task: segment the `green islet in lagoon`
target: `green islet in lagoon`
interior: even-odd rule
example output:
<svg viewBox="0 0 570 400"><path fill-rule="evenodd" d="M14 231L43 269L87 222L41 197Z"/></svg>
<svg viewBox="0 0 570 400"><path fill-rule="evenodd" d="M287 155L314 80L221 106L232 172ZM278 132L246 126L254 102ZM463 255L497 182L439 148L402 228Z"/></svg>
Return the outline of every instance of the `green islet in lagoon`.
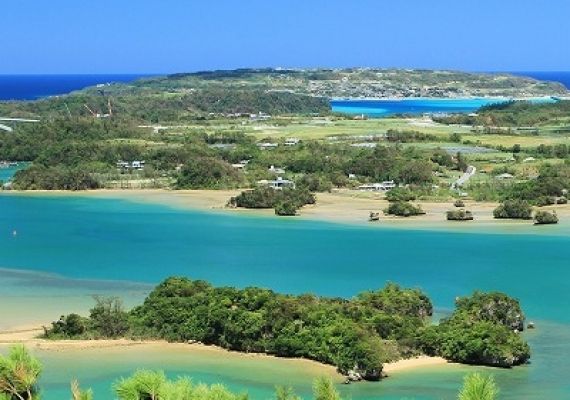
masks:
<svg viewBox="0 0 570 400"><path fill-rule="evenodd" d="M476 233L362 227L293 219L268 218L184 210L160 205L135 203L122 199L97 199L86 196L35 196L1 195L0 200L0 300L1 328L35 319L56 319L62 312L85 311L91 303L92 293L121 294L128 305L140 302L149 289L167 276L178 275L207 280L216 285L261 286L288 293L312 292L317 294L350 297L362 290L379 288L388 281L425 289L441 312L450 309L456 296L469 294L475 289L503 291L520 299L529 319L536 323L537 329L526 334L533 351L532 364L511 370L483 369L496 375L504 399L570 399L570 387L567 378L570 373L570 272L567 265L570 254L570 233L566 229L540 230L540 234L497 234L481 231ZM275 384L293 384L301 394L309 394L312 377L281 361L224 359L194 356L186 358L175 352L159 353L150 349L132 348L126 355L117 350L102 351L85 357L70 356L65 352L38 352L46 367L42 385L45 389L44 399L53 400L68 397L68 381L75 376L86 386L94 387L98 399L112 398L109 387L117 377L129 374L138 368L161 368L175 376L188 373L197 381L226 383L234 390L248 392L253 399L270 398ZM365 383L340 388L354 400L378 398L454 399L466 367L436 367L400 373L380 383Z"/></svg>

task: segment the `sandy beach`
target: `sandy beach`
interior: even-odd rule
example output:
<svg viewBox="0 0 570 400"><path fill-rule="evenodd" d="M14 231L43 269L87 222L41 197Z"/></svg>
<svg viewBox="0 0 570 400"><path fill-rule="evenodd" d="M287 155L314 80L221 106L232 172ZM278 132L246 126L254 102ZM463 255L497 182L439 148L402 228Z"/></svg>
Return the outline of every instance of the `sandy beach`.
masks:
<svg viewBox="0 0 570 400"><path fill-rule="evenodd" d="M384 198L384 194L343 189L328 193L317 193L317 204L303 207L296 218L346 224L364 225L369 227L382 226L422 229L468 230L480 228L496 229L497 233L537 233L540 228L542 233L553 226L533 229L532 221L508 220L495 220L492 213L499 203L464 200L465 208L473 212L474 221L446 221L445 212L455 209L452 199L444 202L424 201L415 201L411 203L420 205L427 214L408 218L383 215L382 211L390 204ZM114 198L143 203L159 204L184 209L257 216L270 216L276 218L272 209L238 209L226 207L228 200L242 191L238 189L234 190L176 190L154 189L136 190L103 189L83 192L55 191L19 191L4 192L0 195L53 196L84 196L106 198ZM570 221L570 205L557 205L539 208L543 210L555 210L560 220L559 227ZM368 222L369 212L380 212L380 220L374 223Z"/></svg>
<svg viewBox="0 0 570 400"><path fill-rule="evenodd" d="M27 326L0 332L0 349L17 344L23 344L35 351L48 352L63 352L71 354L78 352L96 350L129 352L127 351L155 351L159 352L172 351L184 353L189 356L204 355L214 357L230 357L236 359L266 359L289 364L293 363L296 367L301 368L313 374L330 376L340 381L344 378L337 372L335 367L310 360L301 358L283 358L260 353L244 353L228 350L215 346L209 346L198 343L169 343L165 341L153 340L108 339L102 340L48 340L40 338L43 333L43 328L39 326ZM419 356L420 357L384 364L384 372L389 375L406 370L444 365L449 364L445 359L438 357Z"/></svg>

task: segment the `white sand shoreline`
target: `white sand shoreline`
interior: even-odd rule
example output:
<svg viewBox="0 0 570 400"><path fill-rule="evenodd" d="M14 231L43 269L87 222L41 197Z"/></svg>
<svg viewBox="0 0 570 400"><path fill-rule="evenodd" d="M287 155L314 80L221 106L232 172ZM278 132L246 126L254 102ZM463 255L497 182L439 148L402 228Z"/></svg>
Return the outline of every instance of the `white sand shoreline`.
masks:
<svg viewBox="0 0 570 400"><path fill-rule="evenodd" d="M206 345L199 343L171 343L160 340L105 339L101 340L49 340L40 338L44 331L41 326L25 326L0 332L0 350L4 347L21 344L29 347L32 351L55 352L80 352L86 350L95 350L136 348L164 350L174 350L190 354L197 353L206 353L219 356L241 358L256 358L295 363L298 367L309 368L313 371L341 380L342 376L337 372L335 367L304 358L290 358L278 357L262 353L246 353L228 350L215 346ZM420 356L415 358L401 360L384 364L384 372L389 375L402 371L428 368L436 366L454 365L439 357Z"/></svg>
<svg viewBox="0 0 570 400"><path fill-rule="evenodd" d="M444 212L455 209L451 199L446 202L418 201L412 202L420 205L427 214L408 218L380 215L380 221L372 223L368 221L370 211L380 212L389 205L381 194L349 190L339 190L332 193L317 193L317 204L302 207L298 219L309 220L357 226L449 231L456 232L475 232L516 234L539 234L566 235L570 233L561 229L570 219L570 204L541 207L540 210L556 210L561 222L557 225L534 227L531 221L503 220L493 219L492 211L499 204L491 202L477 202L465 199L466 208L474 214L475 219L471 221L447 221ZM0 195L87 197L96 198L119 199L141 203L156 204L187 210L220 213L227 215L242 215L278 218L271 209L243 209L227 208L226 204L230 197L238 195L242 190L179 190L157 189L133 189L129 190L113 189L102 189L90 191L75 192L63 191L13 191L0 193Z"/></svg>

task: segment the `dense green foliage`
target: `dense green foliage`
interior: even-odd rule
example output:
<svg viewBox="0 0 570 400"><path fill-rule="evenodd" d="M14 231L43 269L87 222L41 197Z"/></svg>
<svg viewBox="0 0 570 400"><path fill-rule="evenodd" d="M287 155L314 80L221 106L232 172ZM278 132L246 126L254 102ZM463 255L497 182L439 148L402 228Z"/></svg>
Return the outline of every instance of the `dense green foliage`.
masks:
<svg viewBox="0 0 570 400"><path fill-rule="evenodd" d="M558 165L545 164L540 168L538 177L528 181L514 184L505 190L504 198L509 199L525 200L536 203L540 199L546 197L552 197L563 196L570 187L570 163L566 162Z"/></svg>
<svg viewBox="0 0 570 400"><path fill-rule="evenodd" d="M397 202L390 203L388 207L384 212L388 215L407 217L421 215L425 214L425 213L420 206L416 206L408 202L400 201L395 201Z"/></svg>
<svg viewBox="0 0 570 400"><path fill-rule="evenodd" d="M541 125L555 122L570 115L570 101L563 100L552 103L533 103L525 101L514 101L482 107L478 112L476 116L464 114L457 114L450 116L435 118L438 122L453 124L500 127L527 127Z"/></svg>
<svg viewBox="0 0 570 400"><path fill-rule="evenodd" d="M534 220L535 224L539 225L546 224L557 224L559 220L558 219L556 212L552 212L540 210L536 212L534 216Z"/></svg>
<svg viewBox="0 0 570 400"><path fill-rule="evenodd" d="M47 331L50 338L71 338L75 337L98 338L115 338L120 337L126 333L129 329L128 313L123 308L122 301L115 297L106 297L94 296L95 306L91 309L89 318L85 318L73 313L66 316L61 316L60 319L52 323L52 327Z"/></svg>
<svg viewBox="0 0 570 400"><path fill-rule="evenodd" d="M96 189L100 187L100 183L88 173L79 168L54 166L52 167L46 167L39 165L33 165L27 169L16 172L14 179L14 188L21 190L79 190Z"/></svg>
<svg viewBox="0 0 570 400"><path fill-rule="evenodd" d="M231 392L221 384L211 386L203 385L194 385L189 378L184 377L180 377L175 380L169 380L162 371L139 370L131 376L127 378L123 378L116 382L113 387L118 399L119 400L248 400L247 394L238 395Z"/></svg>
<svg viewBox="0 0 570 400"><path fill-rule="evenodd" d="M412 356L424 352L458 362L506 367L526 362L530 356L529 347L515 331L523 329L524 316L518 302L501 293L476 293L472 296L458 299L454 313L436 326L430 325L429 318L432 313L432 305L428 297L417 289L405 289L390 283L380 290L361 293L351 300L321 297L307 294L296 296L279 294L270 290L253 287L238 289L230 287L214 287L203 281L194 281L184 278L169 278L154 289L142 304L126 314L115 299L99 299L89 318L84 320L74 315L63 317L45 334L51 338L90 338L123 336L160 339L177 342L196 341L242 352L257 352L286 357L304 357L336 366L341 373L351 374L372 380L381 379L383 362Z"/></svg>
<svg viewBox="0 0 570 400"><path fill-rule="evenodd" d="M296 203L295 203L291 200L285 200L280 202L275 205L275 214L281 216L293 216L297 215L297 210L298 208Z"/></svg>
<svg viewBox="0 0 570 400"><path fill-rule="evenodd" d="M472 212L468 210L462 209L458 209L460 210L451 210L446 212L446 218L447 220L458 221L462 221L473 220L474 218Z"/></svg>
<svg viewBox="0 0 570 400"><path fill-rule="evenodd" d="M239 172L232 168L230 164L223 160L212 157L198 157L188 159L178 175L176 182L176 188L181 189L198 189L202 188L219 189L239 186L240 183L244 181Z"/></svg>
<svg viewBox="0 0 570 400"><path fill-rule="evenodd" d="M484 375L477 373L467 375L464 379L464 383L457 400L496 400L498 396L499 391L494 379L491 375Z"/></svg>
<svg viewBox="0 0 570 400"><path fill-rule="evenodd" d="M323 298L309 295L297 296L280 295L266 289L250 288L242 290L231 288L214 288L204 282L172 277L160 285L151 293L143 305L133 310L134 328L142 333L175 341L197 340L235 350L261 352L290 357L305 357L335 365L343 373L354 368L368 378L379 379L383 362L387 361L388 351L383 339L394 341L393 346L397 346L397 341L410 339L418 328L424 325L424 318L431 314L431 304L425 295L416 290L404 290L392 284L380 291L361 294L352 301Z"/></svg>
<svg viewBox="0 0 570 400"><path fill-rule="evenodd" d="M524 315L517 301L501 293L491 293L487 294L476 292L473 296L460 298L456 302L456 309L450 317L441 321L439 325L428 327L421 336L425 351L429 354L438 355L455 362L503 367L510 367L527 362L530 357L530 348L518 333L524 328Z"/></svg>
<svg viewBox="0 0 570 400"><path fill-rule="evenodd" d="M413 191L408 188L401 188L397 187L397 188L392 189L387 192L385 198L390 202L404 202L416 200L417 196Z"/></svg>
<svg viewBox="0 0 570 400"><path fill-rule="evenodd" d="M10 348L8 356L0 356L0 400L32 400L39 399L39 390L37 385L42 369L40 362L30 354L28 350L22 345L18 345Z"/></svg>
<svg viewBox="0 0 570 400"><path fill-rule="evenodd" d="M532 219L532 208L526 201L522 200L506 200L493 211L494 218L501 219Z"/></svg>
<svg viewBox="0 0 570 400"><path fill-rule="evenodd" d="M234 207L253 208L259 209L268 208L274 208L277 215L295 215L296 211L303 206L309 204L315 204L316 198L312 193L305 189L296 189L288 188L281 190L277 190L267 187L258 187L252 190L248 190L230 199L229 204Z"/></svg>

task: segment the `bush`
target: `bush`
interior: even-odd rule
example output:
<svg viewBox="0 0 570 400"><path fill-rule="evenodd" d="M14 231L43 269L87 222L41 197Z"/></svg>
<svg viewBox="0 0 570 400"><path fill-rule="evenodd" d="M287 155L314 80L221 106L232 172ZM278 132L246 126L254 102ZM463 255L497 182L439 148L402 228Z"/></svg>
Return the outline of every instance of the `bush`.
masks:
<svg viewBox="0 0 570 400"><path fill-rule="evenodd" d="M26 169L16 172L13 181L15 189L24 190L81 190L96 189L100 187L100 183L89 174L79 167L64 167L58 166L50 167L46 167L39 165L34 165Z"/></svg>
<svg viewBox="0 0 570 400"><path fill-rule="evenodd" d="M517 332L524 327L524 317L518 301L500 293L476 293L469 297L459 298L456 302L456 309L450 317L441 321L439 325L426 328L422 333L419 338L424 350L427 354L440 356L452 361L470 364L485 365L500 367L510 367L521 364L526 363L530 357L530 347Z"/></svg>
<svg viewBox="0 0 570 400"><path fill-rule="evenodd" d="M416 195L408 188L396 188L389 190L386 194L386 199L390 202L404 202L416 200Z"/></svg>
<svg viewBox="0 0 570 400"><path fill-rule="evenodd" d="M297 208L295 204L290 200L284 200L286 201L279 202L275 207L275 214L281 216L293 216L297 215Z"/></svg>
<svg viewBox="0 0 570 400"><path fill-rule="evenodd" d="M540 207L545 206L556 204L556 198L551 196L540 196L536 201L536 205Z"/></svg>
<svg viewBox="0 0 570 400"><path fill-rule="evenodd" d="M521 200L506 200L505 202L496 208L493 212L494 218L501 219L532 219L532 209L529 204L525 201Z"/></svg>
<svg viewBox="0 0 570 400"><path fill-rule="evenodd" d="M213 189L230 188L238 186L242 181L240 173L234 169L231 165L224 161L213 157L197 157L189 160L181 170L177 178L176 184L176 188L181 189Z"/></svg>
<svg viewBox="0 0 570 400"><path fill-rule="evenodd" d="M455 201L454 204L455 207L465 207L465 204L463 200L458 199L458 200Z"/></svg>
<svg viewBox="0 0 570 400"><path fill-rule="evenodd" d="M297 209L307 204L315 204L316 200L315 196L312 193L305 189L289 189L277 190L266 187L259 187L252 190L248 190L243 192L237 196L230 199L228 203L232 206L237 207L262 209L267 208L274 208L281 203L290 203Z"/></svg>
<svg viewBox="0 0 570 400"><path fill-rule="evenodd" d="M460 209L462 210L455 210L447 211L446 216L447 220L463 221L472 220L474 219L473 215L471 211Z"/></svg>
<svg viewBox="0 0 570 400"><path fill-rule="evenodd" d="M426 214L425 213L420 206L415 206L411 203L399 201L400 202L395 202L390 204L386 210L383 211L387 214L391 215L407 217Z"/></svg>
<svg viewBox="0 0 570 400"><path fill-rule="evenodd" d="M557 224L559 220L556 214L556 212L542 211L537 211L534 217L534 222L536 225L547 224Z"/></svg>

